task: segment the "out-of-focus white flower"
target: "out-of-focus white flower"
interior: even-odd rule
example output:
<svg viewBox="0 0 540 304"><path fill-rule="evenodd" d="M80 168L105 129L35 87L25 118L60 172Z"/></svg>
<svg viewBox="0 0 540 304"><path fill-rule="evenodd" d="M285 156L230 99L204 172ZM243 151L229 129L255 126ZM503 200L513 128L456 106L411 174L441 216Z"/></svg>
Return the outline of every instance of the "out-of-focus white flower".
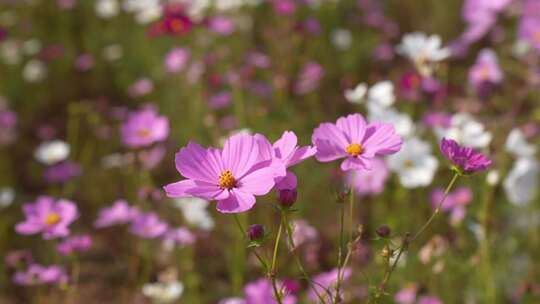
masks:
<svg viewBox="0 0 540 304"><path fill-rule="evenodd" d="M203 199L192 197L194 198L180 198L175 200L175 206L180 209L183 214L183 216L187 223L194 226L204 230L209 230L213 229L214 225L214 221L208 212L207 209L209 202Z"/></svg>
<svg viewBox="0 0 540 304"><path fill-rule="evenodd" d="M505 150L515 156L520 157L526 157L534 155L536 152L536 147L533 145L528 143L525 136L522 131L518 128L514 128L509 134L505 143Z"/></svg>
<svg viewBox="0 0 540 304"><path fill-rule="evenodd" d="M413 120L408 114L399 112L392 107L384 108L377 106L373 103L368 103L368 117L370 121L375 121L389 123L393 124L397 134L403 137L409 137L413 135L415 130L415 126Z"/></svg>
<svg viewBox="0 0 540 304"><path fill-rule="evenodd" d="M458 113L453 116L449 128L436 127L435 132L439 138L449 138L457 141L459 144L475 148L483 148L488 146L492 139L492 135L490 132L486 131L483 124L477 121L468 113Z"/></svg>
<svg viewBox="0 0 540 304"><path fill-rule="evenodd" d="M522 206L527 204L533 200L537 194L538 190L538 177L540 170L540 164L536 159L528 157L524 157L517 159L509 173L503 182L503 186L507 197L510 202L516 205Z"/></svg>
<svg viewBox="0 0 540 304"><path fill-rule="evenodd" d="M366 84L364 83L359 83L355 88L351 89L346 89L344 93L346 100L352 103L361 103L366 95L368 88Z"/></svg>
<svg viewBox="0 0 540 304"><path fill-rule="evenodd" d="M18 64L21 60L22 58L19 44L14 40L8 39L0 44L0 57L5 64L9 65L13 65Z"/></svg>
<svg viewBox="0 0 540 304"><path fill-rule="evenodd" d="M135 14L135 19L138 23L143 24L147 24L156 20L160 18L162 14L162 6L159 0L124 0L123 7L125 11Z"/></svg>
<svg viewBox="0 0 540 304"><path fill-rule="evenodd" d="M70 146L65 142L61 140L55 140L51 141L45 142L39 145L34 154L35 158L40 162L46 165L51 165L62 161L68 158L70 151Z"/></svg>
<svg viewBox="0 0 540 304"><path fill-rule="evenodd" d="M500 175L498 170L491 170L487 173L486 178L486 183L489 185L494 186L498 184L500 180Z"/></svg>
<svg viewBox="0 0 540 304"><path fill-rule="evenodd" d="M398 174L400 182L405 188L415 188L430 185L438 166L438 159L431 154L431 147L429 143L423 141L416 137L412 137L412 138L405 140L400 153L393 154L388 159L388 164L390 169Z"/></svg>
<svg viewBox="0 0 540 304"><path fill-rule="evenodd" d="M442 48L441 38L437 35L433 35L429 36L424 33L418 32L410 33L404 35L401 42L396 49L398 53L408 58L413 62L420 73L425 76L431 75L433 68L433 64L443 60L449 57L451 53L448 48Z"/></svg>
<svg viewBox="0 0 540 304"><path fill-rule="evenodd" d="M382 81L375 84L369 89L368 96L368 103L372 106L379 106L385 108L389 107L393 104L395 100L394 87L391 81L385 80L387 81Z"/></svg>
<svg viewBox="0 0 540 304"><path fill-rule="evenodd" d="M23 51L26 55L31 56L35 55L42 49L42 45L40 41L36 39L32 39L25 41L22 46L22 49Z"/></svg>
<svg viewBox="0 0 540 304"><path fill-rule="evenodd" d="M301 246L304 242L316 240L318 238L318 234L317 230L306 221L304 220L295 220L292 224L293 229L293 233L292 237L295 247Z"/></svg>
<svg viewBox="0 0 540 304"><path fill-rule="evenodd" d="M8 187L4 187L0 188L0 209L5 208L11 205L12 204L15 197L15 193L13 189Z"/></svg>
<svg viewBox="0 0 540 304"><path fill-rule="evenodd" d="M172 281L174 282L159 283L149 283L145 284L142 288L142 293L147 297L151 299L153 303L172 303L180 298L184 290L184 285L179 281Z"/></svg>
<svg viewBox="0 0 540 304"><path fill-rule="evenodd" d="M218 304L246 304L246 301L244 299L240 298L227 298L219 301Z"/></svg>
<svg viewBox="0 0 540 304"><path fill-rule="evenodd" d="M119 5L118 0L97 0L95 3L95 10L96 14L99 18L108 19L112 18L118 15L120 6Z"/></svg>
<svg viewBox="0 0 540 304"><path fill-rule="evenodd" d="M123 56L123 49L121 45L117 44L113 44L108 46L104 47L103 52L103 57L108 61L115 61L121 59Z"/></svg>
<svg viewBox="0 0 540 304"><path fill-rule="evenodd" d="M518 58L522 58L527 55L527 54L531 48L530 44L526 41L522 40L517 40L512 46L512 53L514 57Z"/></svg>
<svg viewBox="0 0 540 304"><path fill-rule="evenodd" d="M332 43L337 49L341 50L345 50L349 49L352 43L353 38L351 32L347 29L339 28L331 32L331 39Z"/></svg>
<svg viewBox="0 0 540 304"><path fill-rule="evenodd" d="M47 71L46 65L41 61L36 59L31 59L33 60L28 61L24 67L23 70L23 78L28 82L32 83L36 83L41 81L46 77Z"/></svg>
<svg viewBox="0 0 540 304"><path fill-rule="evenodd" d="M135 155L132 153L124 153L126 154L118 153L114 153L105 156L101 159L101 163L103 167L107 169L123 167L133 163L135 160Z"/></svg>

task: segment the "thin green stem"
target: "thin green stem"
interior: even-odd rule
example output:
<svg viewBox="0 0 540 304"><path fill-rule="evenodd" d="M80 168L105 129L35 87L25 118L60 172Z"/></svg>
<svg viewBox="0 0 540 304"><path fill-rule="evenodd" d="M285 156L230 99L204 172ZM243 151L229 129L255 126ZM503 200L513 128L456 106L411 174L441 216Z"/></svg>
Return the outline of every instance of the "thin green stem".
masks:
<svg viewBox="0 0 540 304"><path fill-rule="evenodd" d="M245 237L247 234L246 230L245 230L240 221L237 215L238 214L233 214L233 217L237 226L241 232L243 237ZM256 249L253 249L253 252L256 257L259 261L263 267L266 274L268 271L268 266L266 262L258 253Z"/></svg>
<svg viewBox="0 0 540 304"><path fill-rule="evenodd" d="M339 296L341 284L341 280L342 262L342 249L344 241L344 206L340 206L339 223L340 221L340 238L338 250L338 259L337 264L338 268L338 272L336 284L336 293L334 299L334 304L337 304L339 301Z"/></svg>
<svg viewBox="0 0 540 304"><path fill-rule="evenodd" d="M351 188L350 186L349 209L349 237L348 242L351 243L353 239L354 229L354 211L355 193L354 188L355 176L353 173Z"/></svg>
<svg viewBox="0 0 540 304"><path fill-rule="evenodd" d="M269 271L269 275L271 278L272 284L274 291L274 295L278 304L282 304L281 295L277 287L276 276L277 259L279 246L280 241L283 228L283 222L284 221L280 220L280 223L275 241L272 259L270 273Z"/></svg>

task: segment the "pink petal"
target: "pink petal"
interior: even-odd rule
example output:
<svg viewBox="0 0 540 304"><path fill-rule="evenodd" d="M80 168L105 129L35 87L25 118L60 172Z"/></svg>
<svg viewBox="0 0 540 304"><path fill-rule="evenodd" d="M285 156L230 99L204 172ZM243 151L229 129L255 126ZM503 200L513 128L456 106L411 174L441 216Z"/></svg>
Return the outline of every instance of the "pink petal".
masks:
<svg viewBox="0 0 540 304"><path fill-rule="evenodd" d="M169 184L163 187L165 191L167 196L173 198L186 197L188 197L193 196L187 192L188 190L192 189L197 186L193 180L183 180L178 182Z"/></svg>
<svg viewBox="0 0 540 304"><path fill-rule="evenodd" d="M286 131L282 134L281 138L274 143L273 147L277 157L281 159L286 159L290 158L295 151L297 146L297 136L292 131Z"/></svg>
<svg viewBox="0 0 540 304"><path fill-rule="evenodd" d="M234 176L239 179L245 175L256 163L260 161L259 148L259 143L255 136L243 134L237 134L229 138L225 143L222 155L223 163L227 170L231 170Z"/></svg>
<svg viewBox="0 0 540 304"><path fill-rule="evenodd" d="M361 143L365 133L366 127L366 123L363 117L359 114L352 114L345 117L342 117L338 119L336 124L339 129L344 133L347 138L349 143Z"/></svg>
<svg viewBox="0 0 540 304"><path fill-rule="evenodd" d="M363 154L367 157L372 157L376 155L385 155L394 153L400 150L402 144L402 140L395 132L393 125L385 123L373 123L368 126L362 145L365 150Z"/></svg>
<svg viewBox="0 0 540 304"><path fill-rule="evenodd" d="M296 150L292 156L288 159L287 166L288 167L295 165L304 160L313 156L317 153L317 148L309 146L305 146L300 148Z"/></svg>
<svg viewBox="0 0 540 304"><path fill-rule="evenodd" d="M251 194L242 192L242 191L235 190L230 192L231 194L228 199L218 201L217 206L217 210L222 213L237 213L244 212L250 210L254 206L255 202L255 197Z"/></svg>
<svg viewBox="0 0 540 304"><path fill-rule="evenodd" d="M334 125L330 123L322 123L319 127L315 129L313 134L312 139L313 144L317 147L317 154L315 155L316 159L320 161L325 162L331 161L346 156L345 148L347 147L349 143L341 131Z"/></svg>
<svg viewBox="0 0 540 304"><path fill-rule="evenodd" d="M238 189L243 192L250 193L256 195L264 195L268 193L274 186L274 174L275 170L271 167L266 167L252 172L247 175L240 180L239 181Z"/></svg>
<svg viewBox="0 0 540 304"><path fill-rule="evenodd" d="M343 161L341 165L341 169L344 171L353 170L371 170L371 165L370 161L362 157L348 157Z"/></svg>
<svg viewBox="0 0 540 304"><path fill-rule="evenodd" d="M195 143L190 142L186 147L181 149L175 156L176 169L185 177L191 179L209 182L216 182L220 173L223 171L222 161L219 154L219 150L213 149L206 149Z"/></svg>

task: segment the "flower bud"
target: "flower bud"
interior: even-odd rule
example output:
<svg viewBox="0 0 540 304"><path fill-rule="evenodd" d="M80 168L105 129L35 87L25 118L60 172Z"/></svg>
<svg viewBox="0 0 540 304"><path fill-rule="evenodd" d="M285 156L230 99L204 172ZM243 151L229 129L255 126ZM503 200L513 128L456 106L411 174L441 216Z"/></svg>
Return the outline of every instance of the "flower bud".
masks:
<svg viewBox="0 0 540 304"><path fill-rule="evenodd" d="M281 189L283 190L279 190L278 199L278 200L282 207L290 208L296 201L297 199L297 190L295 189Z"/></svg>
<svg viewBox="0 0 540 304"><path fill-rule="evenodd" d="M253 242L259 242L263 240L265 235L265 229L263 225L258 224L254 224L250 226L247 233L248 235L249 240Z"/></svg>
<svg viewBox="0 0 540 304"><path fill-rule="evenodd" d="M376 234L380 237L385 238L389 236L391 232L391 228L386 225L383 225L378 228L377 227Z"/></svg>

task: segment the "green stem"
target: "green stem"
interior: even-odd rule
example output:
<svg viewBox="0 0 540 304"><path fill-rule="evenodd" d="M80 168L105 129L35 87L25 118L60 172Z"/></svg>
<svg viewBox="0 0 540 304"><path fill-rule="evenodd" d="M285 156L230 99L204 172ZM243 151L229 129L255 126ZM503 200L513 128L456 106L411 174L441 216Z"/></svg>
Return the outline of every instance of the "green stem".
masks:
<svg viewBox="0 0 540 304"><path fill-rule="evenodd" d="M338 268L338 272L336 284L336 293L334 299L334 304L337 304L339 301L339 296L341 284L341 280L342 262L342 250L344 239L344 207L340 205L340 216L339 214L340 222L340 240L338 250L338 260L337 264Z"/></svg>
<svg viewBox="0 0 540 304"><path fill-rule="evenodd" d="M284 221L280 220L280 223L275 241L272 259L270 273L269 271L269 275L271 278L272 284L274 291L274 295L278 304L282 304L281 296L279 291L277 287L276 276L277 258L278 254L278 250L282 232L283 228L283 222Z"/></svg>
<svg viewBox="0 0 540 304"><path fill-rule="evenodd" d="M491 188L489 188L484 195L482 215L481 217L482 221L482 225L484 233L484 237L481 241L480 246L480 255L482 263L483 275L485 280L486 298L486 303L496 303L496 293L493 278L491 264L490 243L490 226L489 228L491 205L492 200L491 197Z"/></svg>

